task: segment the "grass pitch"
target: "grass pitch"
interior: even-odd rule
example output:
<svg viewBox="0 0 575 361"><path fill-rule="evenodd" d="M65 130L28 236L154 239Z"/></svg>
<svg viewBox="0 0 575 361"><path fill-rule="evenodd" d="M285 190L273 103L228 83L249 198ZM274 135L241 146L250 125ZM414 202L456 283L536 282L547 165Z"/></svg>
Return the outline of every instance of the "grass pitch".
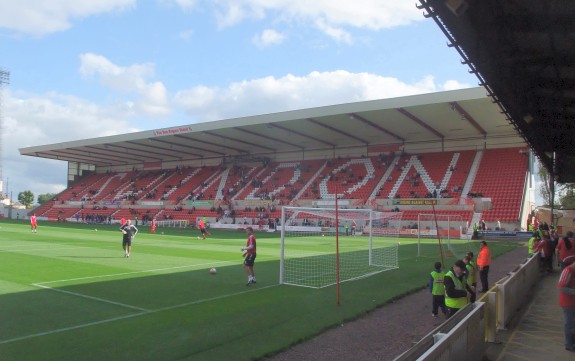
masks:
<svg viewBox="0 0 575 361"><path fill-rule="evenodd" d="M433 256L437 243L433 241L420 245L427 248L426 257L418 257L416 240L401 239L399 250L400 268L342 284L340 305L336 304L335 286L318 289L279 285L279 234L257 233L258 253L255 268L258 284L248 287L242 268L241 248L247 238L244 231L213 231L208 240L196 239L199 232L191 230L158 229L158 233L150 234L147 227L142 227L134 242L131 258L125 259L121 247L121 234L115 226L40 223L38 233L32 235L28 223L2 220L0 224L0 355L1 361L22 360L250 360L264 357L366 313L396 298L424 287L437 257ZM489 243L494 255L505 253L518 243ZM215 276L207 272L212 266L218 269Z"/></svg>

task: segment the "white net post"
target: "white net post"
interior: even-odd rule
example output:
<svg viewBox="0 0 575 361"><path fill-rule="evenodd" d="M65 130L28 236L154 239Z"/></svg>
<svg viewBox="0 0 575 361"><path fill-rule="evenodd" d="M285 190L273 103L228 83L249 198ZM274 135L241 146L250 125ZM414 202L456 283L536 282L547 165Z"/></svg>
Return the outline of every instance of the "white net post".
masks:
<svg viewBox="0 0 575 361"><path fill-rule="evenodd" d="M282 207L281 214L281 218L280 222L281 226L281 234L280 255L280 284L283 284L284 278L284 248L285 242L284 244L285 232L285 219L286 221L285 214L285 207Z"/></svg>
<svg viewBox="0 0 575 361"><path fill-rule="evenodd" d="M466 241L462 235L466 222L461 215L447 214L434 214L420 213L418 216L417 227L418 249L418 256L435 256L439 255L436 246L430 247L429 242L423 247L424 240L440 239L445 250L449 250L452 254L458 257L463 257L467 251L473 251L473 245Z"/></svg>
<svg viewBox="0 0 575 361"><path fill-rule="evenodd" d="M369 237L369 265L373 265L373 236L372 232L370 232ZM369 225L370 229L373 229L373 221L372 212L369 212Z"/></svg>
<svg viewBox="0 0 575 361"><path fill-rule="evenodd" d="M282 212L280 258L280 284L286 284L317 288L329 286L336 283L336 270L339 270L341 282L367 277L380 272L398 267L398 238L402 212L377 212L367 209L339 209L339 225L336 221L335 209L327 208L283 207ZM339 230L339 269L336 264L336 246L335 236L336 230Z"/></svg>

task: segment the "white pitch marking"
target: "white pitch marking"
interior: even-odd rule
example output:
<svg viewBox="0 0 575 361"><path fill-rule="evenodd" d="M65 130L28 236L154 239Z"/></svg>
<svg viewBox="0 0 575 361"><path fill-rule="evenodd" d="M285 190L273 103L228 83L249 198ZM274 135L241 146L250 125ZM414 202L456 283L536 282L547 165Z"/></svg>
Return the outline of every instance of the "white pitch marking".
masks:
<svg viewBox="0 0 575 361"><path fill-rule="evenodd" d="M138 313L99 321L64 328L33 334L19 337L0 341L0 345L33 338L43 336L74 330L92 326L103 324L120 320L129 318L136 317L150 313L148 312L141 312L143 313Z"/></svg>
<svg viewBox="0 0 575 361"><path fill-rule="evenodd" d="M91 296L86 295L78 293L50 287L39 284L32 284L35 286L53 291L71 295L92 300L100 301L101 302L108 303L124 307L141 311L145 312L149 312L149 310L135 306L129 305L122 303L109 300L97 297Z"/></svg>
<svg viewBox="0 0 575 361"><path fill-rule="evenodd" d="M277 285L271 285L269 286L259 287L255 290L248 290L220 296L199 300L181 304L161 308L150 311L151 312L155 312L166 311L174 309L188 306L217 300L226 298L236 296L250 292L253 292L270 288L279 286Z"/></svg>
<svg viewBox="0 0 575 361"><path fill-rule="evenodd" d="M90 276L78 278L59 280L50 281L46 282L35 283L34 285L42 285L55 283L66 282L81 280L93 279L104 278L127 275L156 272L171 270L194 267L201 266L199 267L210 265L219 264L236 263L229 261L222 261L220 262L213 262L201 264L196 264L163 268L148 270L128 272L122 273L102 275L94 276Z"/></svg>
<svg viewBox="0 0 575 361"><path fill-rule="evenodd" d="M93 326L117 321L129 318L138 317L154 313L160 312L202 303L226 298L243 294L250 292L255 292L270 288L280 286L278 285L270 285L272 286L258 287L258 288L211 298L181 304L147 311L130 315L122 316L89 323L43 332L0 341L0 345L33 338L50 335Z"/></svg>
<svg viewBox="0 0 575 361"><path fill-rule="evenodd" d="M89 247L81 247L76 246L78 247L57 248L52 248L54 247L49 248L45 248L25 249L21 249L23 248L17 249L1 249L0 252L21 252L40 251L48 251L55 250L53 251L67 250L83 248L91 248Z"/></svg>

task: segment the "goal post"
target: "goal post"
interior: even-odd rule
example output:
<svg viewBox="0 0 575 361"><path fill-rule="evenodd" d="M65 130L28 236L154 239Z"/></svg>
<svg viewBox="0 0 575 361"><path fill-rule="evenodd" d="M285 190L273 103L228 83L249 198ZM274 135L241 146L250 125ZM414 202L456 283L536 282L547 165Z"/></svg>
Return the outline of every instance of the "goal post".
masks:
<svg viewBox="0 0 575 361"><path fill-rule="evenodd" d="M464 237L467 230L467 221L460 215L455 214L427 213L419 213L417 220L418 252L418 256L439 257L442 252L449 257L455 257L462 259L468 251L476 252L477 246ZM436 248L441 246L441 249Z"/></svg>
<svg viewBox="0 0 575 361"><path fill-rule="evenodd" d="M337 283L337 271L341 282L367 277L388 270L398 268L398 238L401 227L402 212L379 212L368 209L338 209L338 219L336 219L336 208L289 207L282 207L280 261L280 284L285 284L316 288L326 287ZM336 232L338 235L339 250L336 247ZM337 260L339 255L339 269Z"/></svg>
<svg viewBox="0 0 575 361"><path fill-rule="evenodd" d="M157 221L156 224L158 227L173 228L187 228L189 224L189 220L164 220L160 221Z"/></svg>

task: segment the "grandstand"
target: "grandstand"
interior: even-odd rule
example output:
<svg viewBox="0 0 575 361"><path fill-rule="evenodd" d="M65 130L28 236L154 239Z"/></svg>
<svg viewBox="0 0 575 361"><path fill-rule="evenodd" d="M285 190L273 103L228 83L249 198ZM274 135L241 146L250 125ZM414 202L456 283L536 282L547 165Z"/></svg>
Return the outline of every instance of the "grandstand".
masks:
<svg viewBox="0 0 575 361"><path fill-rule="evenodd" d="M48 145L19 149L23 155L68 161L68 188L51 201L35 210L37 216L50 220L85 221L89 219L115 223L121 218L136 218L144 222L154 217L160 220L186 220L194 224L199 217L205 217L213 227L250 224L272 228L282 205L317 207L334 206L336 194L341 208L370 208L383 211L403 211L404 228L417 221L419 213L430 213L432 204L437 213L461 216L470 225L482 219L493 229L499 220L504 231L524 229L533 203L531 173L534 158L524 141L508 123L481 88L467 89L271 114Z"/></svg>

